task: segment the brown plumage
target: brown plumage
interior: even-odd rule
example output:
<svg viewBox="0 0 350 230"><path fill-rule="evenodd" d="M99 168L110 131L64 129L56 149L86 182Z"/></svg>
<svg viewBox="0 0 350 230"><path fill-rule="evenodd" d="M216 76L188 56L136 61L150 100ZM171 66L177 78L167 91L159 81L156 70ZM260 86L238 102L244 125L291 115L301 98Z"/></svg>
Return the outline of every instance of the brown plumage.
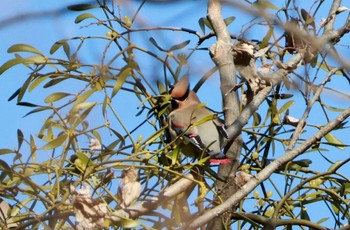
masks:
<svg viewBox="0 0 350 230"><path fill-rule="evenodd" d="M208 154L214 158L224 158L225 156L221 151L225 141L225 131L222 122L218 119L214 113L202 105L198 97L195 92L189 89L189 83L188 76L185 76L176 84L171 92L172 99L175 106L175 109L168 115L168 123L170 135L173 140L177 138L176 144L179 144L182 151L185 155L200 158ZM176 137L183 135L182 139Z"/></svg>

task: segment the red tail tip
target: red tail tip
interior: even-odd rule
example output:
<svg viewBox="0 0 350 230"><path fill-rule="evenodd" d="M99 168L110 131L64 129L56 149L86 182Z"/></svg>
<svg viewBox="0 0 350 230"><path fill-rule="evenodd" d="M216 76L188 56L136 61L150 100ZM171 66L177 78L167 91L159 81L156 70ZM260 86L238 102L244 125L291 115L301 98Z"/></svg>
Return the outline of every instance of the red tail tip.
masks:
<svg viewBox="0 0 350 230"><path fill-rule="evenodd" d="M231 160L227 158L221 159L217 159L213 158L208 160L210 161L208 162L215 164L228 164L232 161Z"/></svg>

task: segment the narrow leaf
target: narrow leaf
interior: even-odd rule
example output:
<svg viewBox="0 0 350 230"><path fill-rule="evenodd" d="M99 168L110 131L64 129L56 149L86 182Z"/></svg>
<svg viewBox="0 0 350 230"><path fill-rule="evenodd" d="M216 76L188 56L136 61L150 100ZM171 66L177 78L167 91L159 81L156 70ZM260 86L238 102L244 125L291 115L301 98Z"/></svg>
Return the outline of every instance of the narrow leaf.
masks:
<svg viewBox="0 0 350 230"><path fill-rule="evenodd" d="M17 129L17 135L18 145L18 149L20 149L23 142L24 138L23 132L19 129Z"/></svg>
<svg viewBox="0 0 350 230"><path fill-rule="evenodd" d="M237 17L231 16L233 17L229 17L225 19L224 20L224 21L226 25L227 26L231 24L236 18Z"/></svg>
<svg viewBox="0 0 350 230"><path fill-rule="evenodd" d="M124 220L119 221L112 223L115 224L117 226L124 228L135 228L141 225L141 223L135 220L130 219L126 219Z"/></svg>
<svg viewBox="0 0 350 230"><path fill-rule="evenodd" d="M325 135L325 138L329 144L333 145L342 150L345 150L344 143L342 142L332 134L330 133L329 133Z"/></svg>
<svg viewBox="0 0 350 230"><path fill-rule="evenodd" d="M268 43L270 39L273 34L274 30L273 28L270 28L266 35L265 36L260 44L260 48L262 49L266 47L267 47Z"/></svg>
<svg viewBox="0 0 350 230"><path fill-rule="evenodd" d="M320 225L321 224L324 222L326 222L329 218L330 217L325 217L316 222L316 224Z"/></svg>
<svg viewBox="0 0 350 230"><path fill-rule="evenodd" d="M84 112L83 111L72 126L72 128L74 128L78 126L81 122L85 120L85 119L91 111L96 104L92 105L94 106L88 107Z"/></svg>
<svg viewBox="0 0 350 230"><path fill-rule="evenodd" d="M59 48L63 46L64 50L67 46L69 47L68 43L67 45L67 40L65 39L58 41L53 44L50 49L50 54L52 54L56 52ZM69 54L68 56L66 51L65 51L68 58L69 56Z"/></svg>
<svg viewBox="0 0 350 230"><path fill-rule="evenodd" d="M295 102L294 100L291 100L287 102L279 109L278 113L280 114L284 112L292 106Z"/></svg>
<svg viewBox="0 0 350 230"><path fill-rule="evenodd" d="M40 51L33 47L29 45L25 44L16 44L12 46L7 50L8 53L21 52L25 52L34 53L39 55L44 56Z"/></svg>
<svg viewBox="0 0 350 230"><path fill-rule="evenodd" d="M122 87L127 77L131 75L131 68L129 67L124 68L122 71L121 71L117 77L117 79L113 88L113 89L111 97L112 99L115 96Z"/></svg>
<svg viewBox="0 0 350 230"><path fill-rule="evenodd" d="M264 9L268 8L276 10L278 10L280 9L269 1L265 0L258 0L256 1L251 5L260 9Z"/></svg>
<svg viewBox="0 0 350 230"><path fill-rule="evenodd" d="M28 92L31 92L33 90L44 81L51 76L49 75L45 75L47 76L42 76L38 77L32 81L28 89Z"/></svg>
<svg viewBox="0 0 350 230"><path fill-rule="evenodd" d="M56 78L54 79L53 79L46 83L43 87L44 88L48 88L57 84L61 82L62 81L69 79L67 78Z"/></svg>
<svg viewBox="0 0 350 230"><path fill-rule="evenodd" d="M38 107L39 105L28 102L19 102L16 104L20 106L33 107Z"/></svg>
<svg viewBox="0 0 350 230"><path fill-rule="evenodd" d="M61 92L58 92L56 93L51 94L45 98L44 102L47 103L51 103L59 100L65 97L72 95L73 94Z"/></svg>
<svg viewBox="0 0 350 230"><path fill-rule="evenodd" d="M17 89L8 99L8 101L11 101L12 100L19 95L21 88Z"/></svg>
<svg viewBox="0 0 350 230"><path fill-rule="evenodd" d="M71 114L75 114L79 112L79 111L86 110L96 105L96 102L84 102L74 105L72 109L71 110Z"/></svg>
<svg viewBox="0 0 350 230"><path fill-rule="evenodd" d="M62 143L67 139L68 135L64 133L64 134L61 135L57 137L53 140L48 143L44 146L42 148L43 150L47 150L55 148L63 144Z"/></svg>
<svg viewBox="0 0 350 230"><path fill-rule="evenodd" d="M72 11L84 11L89 9L98 8L99 8L99 6L88 4L77 4L69 6L66 8Z"/></svg>
<svg viewBox="0 0 350 230"><path fill-rule="evenodd" d="M311 25L314 29L315 27L314 17L312 17L305 9L301 9L301 13L302 17L305 22L306 25Z"/></svg>
<svg viewBox="0 0 350 230"><path fill-rule="evenodd" d="M97 91L97 89L96 88L92 88L90 89L84 93L82 95L78 96L77 101L76 99L75 104L78 104L83 102L87 100L91 95Z"/></svg>
<svg viewBox="0 0 350 230"><path fill-rule="evenodd" d="M201 29L203 34L205 34L205 27L204 18L203 17L199 19L198 23Z"/></svg>
<svg viewBox="0 0 350 230"><path fill-rule="evenodd" d="M152 44L160 50L166 52L168 51L166 50L165 50L159 46L153 37L150 37L149 40Z"/></svg>
<svg viewBox="0 0 350 230"><path fill-rule="evenodd" d="M15 152L14 151L10 149L0 149L0 155L11 153Z"/></svg>
<svg viewBox="0 0 350 230"><path fill-rule="evenodd" d="M12 59L4 63L0 68L0 75L6 71L10 68L23 62L23 59L19 58L14 58L16 59Z"/></svg>
<svg viewBox="0 0 350 230"><path fill-rule="evenodd" d="M171 47L170 47L169 51L178 50L183 48L189 44L190 42L190 40L186 40L188 41L185 41L179 44L175 45Z"/></svg>
<svg viewBox="0 0 350 230"><path fill-rule="evenodd" d="M31 111L24 115L24 117L25 117L31 114L39 112L46 110L51 109L51 107L40 107L38 108L37 108Z"/></svg>
<svg viewBox="0 0 350 230"><path fill-rule="evenodd" d="M92 18L97 19L93 14L87 13L83 13L85 14L82 14L76 17L75 22L77 24L86 19Z"/></svg>

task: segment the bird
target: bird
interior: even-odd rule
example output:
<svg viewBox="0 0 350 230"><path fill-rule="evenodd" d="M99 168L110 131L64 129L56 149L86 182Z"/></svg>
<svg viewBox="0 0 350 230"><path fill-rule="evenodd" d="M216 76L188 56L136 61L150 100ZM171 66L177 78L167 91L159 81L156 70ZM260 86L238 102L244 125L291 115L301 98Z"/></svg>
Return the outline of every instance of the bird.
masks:
<svg viewBox="0 0 350 230"><path fill-rule="evenodd" d="M228 136L224 125L217 115L204 106L197 95L193 90L190 90L189 80L189 76L185 74L174 86L170 92L171 95L172 109L168 116L168 127L171 140L175 140L175 144L180 145L181 151L186 155L197 158L201 158L210 155L210 163L228 163L230 161L221 150L224 146Z"/></svg>
<svg viewBox="0 0 350 230"><path fill-rule="evenodd" d="M137 179L138 179L138 173L134 166L126 168L122 171L121 180L119 185L118 188L117 197L116 195L118 206L124 209L133 204L138 198L140 196L142 187L140 183Z"/></svg>

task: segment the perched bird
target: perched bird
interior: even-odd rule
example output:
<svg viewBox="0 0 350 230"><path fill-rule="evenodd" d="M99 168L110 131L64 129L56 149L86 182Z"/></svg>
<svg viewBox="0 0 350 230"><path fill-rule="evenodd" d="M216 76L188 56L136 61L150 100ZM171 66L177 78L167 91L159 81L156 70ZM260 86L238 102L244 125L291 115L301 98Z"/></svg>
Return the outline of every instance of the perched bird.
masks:
<svg viewBox="0 0 350 230"><path fill-rule="evenodd" d="M117 197L118 206L124 209L125 208L131 205L137 200L141 193L141 189L142 189L140 182L137 181L138 177L138 173L136 169L134 167L130 167L123 170L121 175L122 179L119 185L117 194L116 199Z"/></svg>
<svg viewBox="0 0 350 230"><path fill-rule="evenodd" d="M169 132L172 140L176 139L175 143L180 145L181 151L186 155L198 158L204 157L209 154L211 157L210 161L213 163L227 163L231 161L223 154L221 150L224 146L227 135L224 125L217 117L217 115L202 105L196 93L189 88L189 81L188 76L184 76L174 86L171 92L173 110L168 117L168 122ZM179 138L179 136L184 138Z"/></svg>

